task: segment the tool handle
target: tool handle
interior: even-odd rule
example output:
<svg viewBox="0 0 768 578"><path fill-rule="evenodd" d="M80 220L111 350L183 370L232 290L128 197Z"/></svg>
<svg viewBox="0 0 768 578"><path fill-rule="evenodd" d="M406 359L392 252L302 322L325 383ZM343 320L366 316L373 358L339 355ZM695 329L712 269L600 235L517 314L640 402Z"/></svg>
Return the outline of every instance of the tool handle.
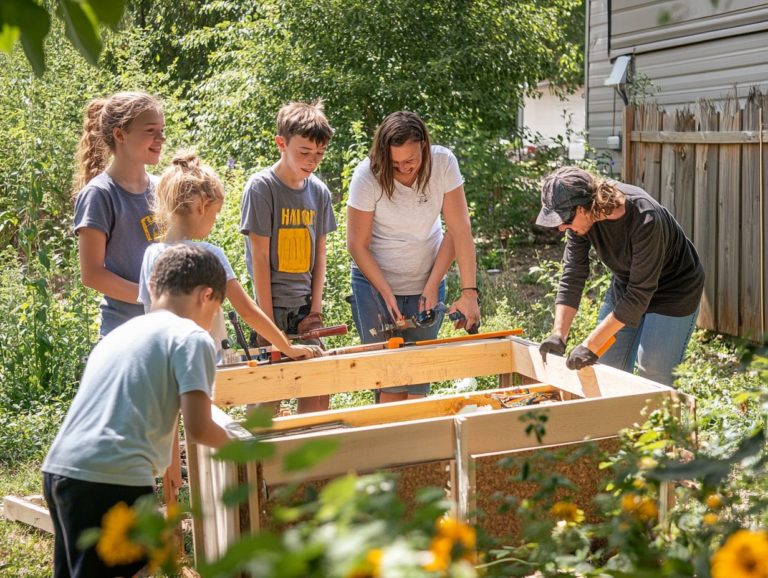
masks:
<svg viewBox="0 0 768 578"><path fill-rule="evenodd" d="M289 335L288 338L294 340L300 340L317 339L323 337L338 335L343 335L348 332L348 328L346 324L334 325L336 326L323 327L311 330L304 333L293 335Z"/></svg>
<svg viewBox="0 0 768 578"><path fill-rule="evenodd" d="M457 310L452 313L448 314L449 319L452 321L456 321L466 319L465 315L461 311ZM478 334L479 330L480 322L472 326L465 328L468 334L473 335Z"/></svg>
<svg viewBox="0 0 768 578"><path fill-rule="evenodd" d="M247 361L251 361L252 360L246 339L245 338L241 327L238 320L236 312L230 310L229 315L230 321L234 329L237 341L240 346L243 350Z"/></svg>
<svg viewBox="0 0 768 578"><path fill-rule="evenodd" d="M609 348L616 342L616 336L611 336L599 349L595 354L599 358L606 353Z"/></svg>

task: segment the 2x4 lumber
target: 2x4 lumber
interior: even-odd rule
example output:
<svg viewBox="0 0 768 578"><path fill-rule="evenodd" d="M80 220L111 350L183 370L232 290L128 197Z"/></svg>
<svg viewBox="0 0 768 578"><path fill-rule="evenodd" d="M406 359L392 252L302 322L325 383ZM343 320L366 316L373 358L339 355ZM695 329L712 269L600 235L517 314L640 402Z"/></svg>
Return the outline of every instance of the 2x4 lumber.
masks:
<svg viewBox="0 0 768 578"><path fill-rule="evenodd" d="M632 142L652 144L757 144L761 142L768 142L768 131L744 130L732 130L714 131L704 130L697 132L671 131L633 131L630 138Z"/></svg>
<svg viewBox="0 0 768 578"><path fill-rule="evenodd" d="M44 501L42 496L34 496L20 497L9 495L4 497L4 515L7 520L21 522L50 533L54 532L49 510L43 506Z"/></svg>
<svg viewBox="0 0 768 578"><path fill-rule="evenodd" d="M549 392L556 391L555 387L548 385L539 385L497 389L463 394L455 394L439 397L433 397L417 400L410 400L379 405L331 410L307 414L300 414L277 418L273 422L271 431L279 431L309 427L336 422L341 422L348 426L357 427L453 415L464 407L471 405L490 405L497 409L501 407L500 402L492 397L494 394L507 395L519 394L523 391Z"/></svg>
<svg viewBox="0 0 768 578"><path fill-rule="evenodd" d="M559 389L581 398L609 397L644 392L657 392L667 389L654 382L602 364L591 366L575 371L567 368L565 358L548 354L546 364L542 359L536 344L515 339L513 343L513 363L519 366L518 371L534 378L539 382L552 385Z"/></svg>
<svg viewBox="0 0 768 578"><path fill-rule="evenodd" d="M267 402L285 399L377 388L514 372L511 362L509 337L444 345L406 347L398 350L380 351L325 357L253 367L242 367L222 369L217 372L212 401L220 406Z"/></svg>
<svg viewBox="0 0 768 578"><path fill-rule="evenodd" d="M276 444L275 455L262 463L262 476L269 485L317 479L323 479L352 472L368 472L392 466L454 459L454 435L453 418L441 417L423 420L355 428L342 428L330 431L310 433L265 441ZM315 437L336 441L339 445L332 455L309 470L296 473L284 472L282 466L282 457Z"/></svg>

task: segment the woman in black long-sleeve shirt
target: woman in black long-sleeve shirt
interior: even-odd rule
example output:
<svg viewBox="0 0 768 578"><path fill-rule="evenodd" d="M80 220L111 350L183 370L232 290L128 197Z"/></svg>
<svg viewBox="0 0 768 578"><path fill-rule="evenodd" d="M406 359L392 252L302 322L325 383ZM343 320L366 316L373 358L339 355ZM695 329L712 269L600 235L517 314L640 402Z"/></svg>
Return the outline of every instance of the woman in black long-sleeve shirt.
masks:
<svg viewBox="0 0 768 578"><path fill-rule="evenodd" d="M694 246L669 212L640 188L615 181L601 179L575 167L563 167L545 178L542 190L542 209L537 219L538 224L567 232L563 271L556 300L555 322L552 335L539 346L543 357L548 353L564 354L568 335L589 271L589 252L591 247L612 273L611 283L600 311L598 325L583 343L572 349L567 361L569 368L577 369L597 362L596 352L615 334L616 342L601 359L603 363L631 372L636 363L639 375L670 386L673 382L673 370L682 360L695 323L704 283L704 272Z"/></svg>

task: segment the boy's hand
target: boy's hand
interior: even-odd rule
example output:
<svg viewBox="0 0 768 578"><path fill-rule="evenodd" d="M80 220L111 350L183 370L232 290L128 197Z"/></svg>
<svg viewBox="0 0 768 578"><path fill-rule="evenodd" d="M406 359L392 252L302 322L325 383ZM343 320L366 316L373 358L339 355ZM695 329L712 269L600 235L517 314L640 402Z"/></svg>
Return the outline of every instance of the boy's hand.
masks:
<svg viewBox="0 0 768 578"><path fill-rule="evenodd" d="M298 323L297 328L297 333L300 335L308 332L312 330L323 328L323 321L321 312L311 312Z"/></svg>
<svg viewBox="0 0 768 578"><path fill-rule="evenodd" d="M324 355L323 349L316 345L293 345L285 352L288 357L295 360L306 359L310 359L314 357L319 357Z"/></svg>

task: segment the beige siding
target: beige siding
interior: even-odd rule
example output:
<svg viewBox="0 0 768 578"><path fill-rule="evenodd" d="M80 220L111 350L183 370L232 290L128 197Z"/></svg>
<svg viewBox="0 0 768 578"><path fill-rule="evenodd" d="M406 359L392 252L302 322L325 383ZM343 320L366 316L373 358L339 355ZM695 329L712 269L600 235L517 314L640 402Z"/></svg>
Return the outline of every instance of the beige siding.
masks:
<svg viewBox="0 0 768 578"><path fill-rule="evenodd" d="M672 47L643 51L655 45L649 43L612 52L611 57L620 52L634 54L635 73L647 76L654 86L653 98L667 109L693 105L699 97L719 100L735 88L739 97L744 97L751 86L758 86L768 92L768 30L754 30L768 24L768 20L756 22L747 18L764 18L768 13L768 1L734 0L717 2L717 9L730 13L700 18L699 31L706 25L711 33L706 41L698 41L701 36L677 36ZM608 47L608 20L609 0L588 0L587 98L588 102L587 125L591 146L599 150L605 150L607 136L620 133L623 103L612 88L602 86L611 69ZM653 39L653 19L648 15L663 9L673 9L677 6L697 6L696 10L714 9L711 2L702 0L692 2L670 1L612 0L609 5L612 12L611 34L616 34L616 21L623 23L619 31L625 38L631 33L636 40ZM734 15L739 16L745 24L741 27L723 29L728 36L718 38L712 22L732 23ZM635 22L633 32L629 24L632 14ZM617 162L614 170L618 172L621 165ZM669 25L677 26L679 33L681 23ZM611 153L618 160L621 155Z"/></svg>

